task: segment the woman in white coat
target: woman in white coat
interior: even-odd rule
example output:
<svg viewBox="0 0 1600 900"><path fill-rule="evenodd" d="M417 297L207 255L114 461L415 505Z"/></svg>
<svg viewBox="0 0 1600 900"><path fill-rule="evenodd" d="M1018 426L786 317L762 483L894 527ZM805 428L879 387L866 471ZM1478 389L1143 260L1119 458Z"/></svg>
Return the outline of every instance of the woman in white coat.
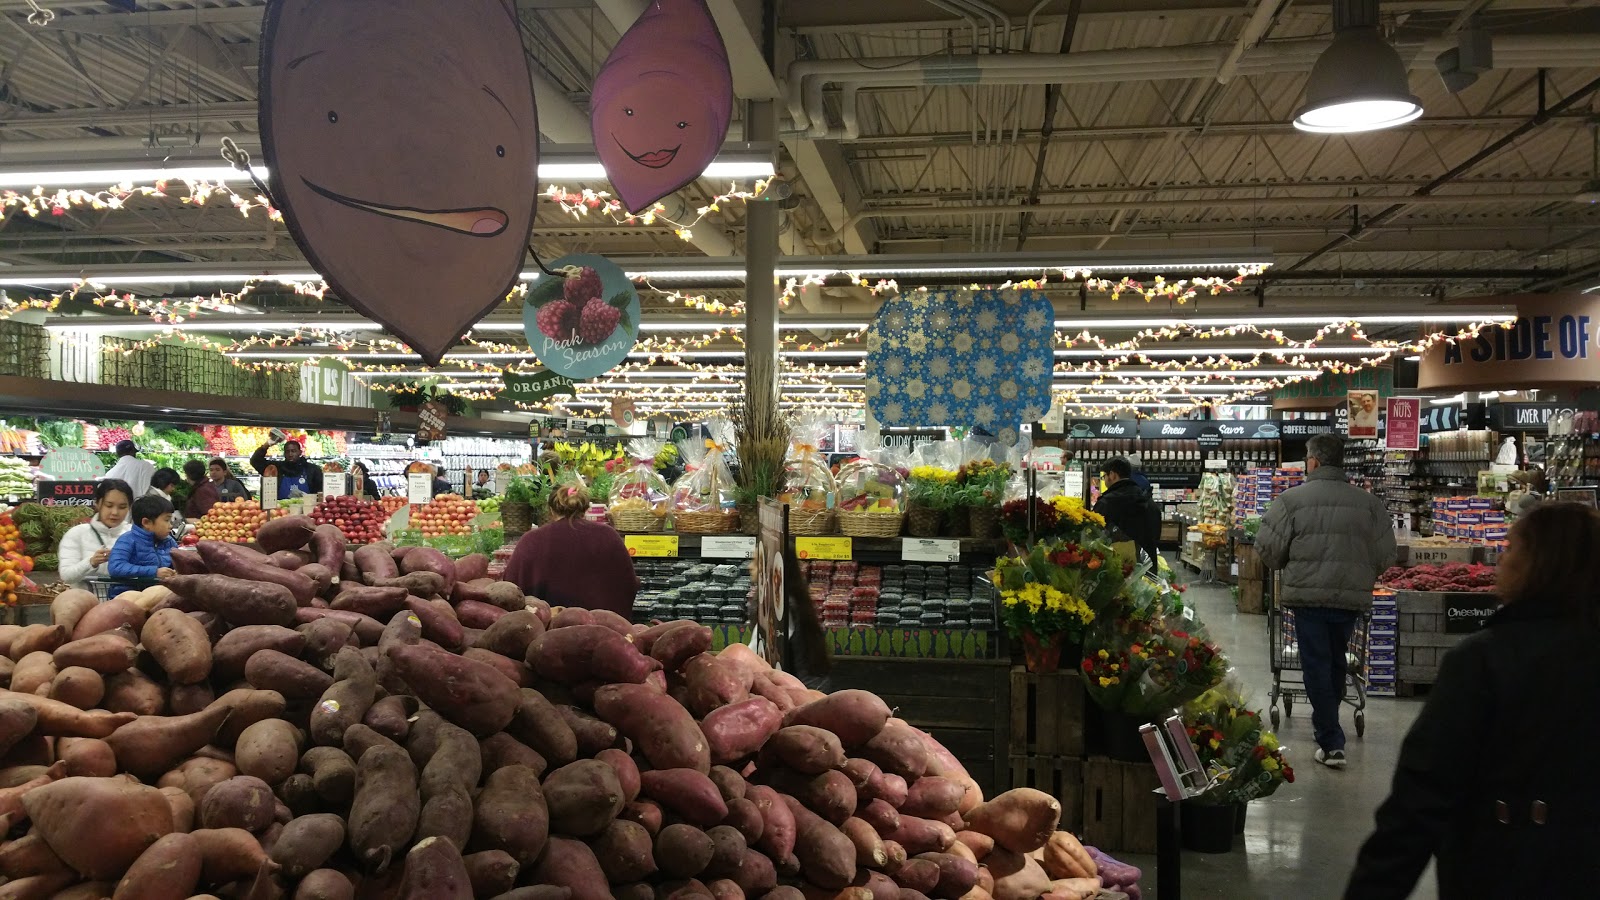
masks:
<svg viewBox="0 0 1600 900"><path fill-rule="evenodd" d="M116 479L106 479L97 483L94 495L94 516L87 522L74 526L63 535L58 553L60 579L78 589L85 587L84 580L90 577L109 578L106 563L116 540L130 529L128 515L132 500L132 489L127 482Z"/></svg>

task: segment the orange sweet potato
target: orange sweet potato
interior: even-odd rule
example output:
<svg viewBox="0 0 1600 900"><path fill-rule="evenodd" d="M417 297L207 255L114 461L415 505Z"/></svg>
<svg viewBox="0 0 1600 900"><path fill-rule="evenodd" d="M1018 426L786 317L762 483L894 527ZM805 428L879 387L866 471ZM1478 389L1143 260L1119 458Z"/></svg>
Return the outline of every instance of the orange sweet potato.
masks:
<svg viewBox="0 0 1600 900"><path fill-rule="evenodd" d="M90 610L99 605L98 599L89 591L77 588L70 588L55 596L50 605L50 613L52 623L63 627L68 634L72 633L78 621Z"/></svg>
<svg viewBox="0 0 1600 900"><path fill-rule="evenodd" d="M58 668L77 666L91 669L102 674L113 674L128 669L137 657L137 648L134 642L119 632L105 632L63 644L54 651L52 658ZM173 610L172 614L185 618L184 614Z"/></svg>
<svg viewBox="0 0 1600 900"><path fill-rule="evenodd" d="M190 834L172 833L162 837L141 854L118 883L113 896L114 900L150 900L154 898L190 896L194 894L201 875L202 857L199 843Z"/></svg>
<svg viewBox="0 0 1600 900"><path fill-rule="evenodd" d="M32 707L36 715L35 734L57 737L83 737L106 738L121 727L139 718L131 713L115 713L98 710L85 711L64 703L33 694L22 694L8 691L0 693L0 700L16 700Z"/></svg>
<svg viewBox="0 0 1600 900"><path fill-rule="evenodd" d="M15 635L10 646L10 656L14 661L34 652L51 653L68 641L68 631L60 625L33 624L23 627L21 631Z"/></svg>
<svg viewBox="0 0 1600 900"><path fill-rule="evenodd" d="M37 832L62 860L87 879L119 878L146 849L174 829L170 805L160 790L121 779L71 777L35 789L23 797L23 805Z"/></svg>
<svg viewBox="0 0 1600 900"><path fill-rule="evenodd" d="M213 739L222 723L231 712L231 707L215 704L205 710L185 716L142 716L116 730L105 739L111 745L121 769L146 779L154 779L194 753Z"/></svg>
<svg viewBox="0 0 1600 900"><path fill-rule="evenodd" d="M90 709L99 704L105 693L105 682L98 672L83 667L72 666L61 669L52 680L49 693L52 698L82 709Z"/></svg>
<svg viewBox="0 0 1600 900"><path fill-rule="evenodd" d="M890 718L890 711L881 699L870 692L859 690L840 691L794 709L784 719L783 725L810 725L831 731L838 736L842 745L847 749L865 745L882 731Z"/></svg>
<svg viewBox="0 0 1600 900"><path fill-rule="evenodd" d="M192 684L203 680L209 676L212 666L212 646L204 627L199 621L175 609L158 610L148 618L140 634L140 642L172 681L179 684Z"/></svg>
<svg viewBox="0 0 1600 900"><path fill-rule="evenodd" d="M1055 831L1061 816L1061 805L1056 799L1040 791L1027 788L1018 788L1001 794L972 810L966 817L968 829L993 837L996 844L1014 853L1025 854L1042 848Z"/></svg>

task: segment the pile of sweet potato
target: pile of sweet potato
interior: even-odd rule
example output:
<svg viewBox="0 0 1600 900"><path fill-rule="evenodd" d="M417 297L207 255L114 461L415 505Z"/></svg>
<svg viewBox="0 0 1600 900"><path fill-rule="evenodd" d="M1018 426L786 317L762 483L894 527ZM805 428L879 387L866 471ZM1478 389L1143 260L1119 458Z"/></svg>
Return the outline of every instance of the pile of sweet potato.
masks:
<svg viewBox="0 0 1600 900"><path fill-rule="evenodd" d="M483 576L483 557L452 561L434 550L374 544L349 553L337 530L292 516L268 523L257 539L266 553L210 541L174 556L180 574L156 588L101 604L84 591L67 591L52 604L53 625L0 626L0 797L0 900L173 900L209 896L269 900L544 898L575 900L680 898L1082 900L1097 891L1096 862L1058 826L1060 804L1036 790L1014 790L986 802L962 766L933 738L899 720L870 692L813 692L739 645L713 655L710 630L689 621L637 627L610 613L551 607Z"/></svg>

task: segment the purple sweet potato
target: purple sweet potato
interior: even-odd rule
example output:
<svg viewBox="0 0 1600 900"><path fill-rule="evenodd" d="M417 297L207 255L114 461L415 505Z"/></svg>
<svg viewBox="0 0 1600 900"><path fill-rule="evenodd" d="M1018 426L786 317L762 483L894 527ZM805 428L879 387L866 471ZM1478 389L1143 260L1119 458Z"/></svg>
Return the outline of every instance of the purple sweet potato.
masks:
<svg viewBox="0 0 1600 900"><path fill-rule="evenodd" d="M396 613L405 608L407 593L403 587L378 587L356 584L341 584L340 589L331 602L331 609L351 611L372 617L380 621L386 621Z"/></svg>
<svg viewBox="0 0 1600 900"><path fill-rule="evenodd" d="M457 565L441 551L428 547L415 547L400 560L400 569L403 575L415 572L432 572L437 574L444 580L438 593L448 596L457 580Z"/></svg>
<svg viewBox="0 0 1600 900"><path fill-rule="evenodd" d="M399 747L376 746L366 751L357 762L357 776L354 800L348 817L349 846L361 863L371 871L381 874L411 841L420 813L417 771L409 756Z"/></svg>
<svg viewBox="0 0 1600 900"><path fill-rule="evenodd" d="M310 699L321 696L333 683L332 677L326 672L277 650L265 649L251 655L245 665L245 679L256 689L277 691L289 700Z"/></svg>
<svg viewBox="0 0 1600 900"><path fill-rule="evenodd" d="M710 862L715 852L715 844L705 832L686 824L674 824L662 828L655 840L654 854L657 864L665 875L680 878L691 878L703 872Z"/></svg>
<svg viewBox="0 0 1600 900"><path fill-rule="evenodd" d="M303 550L281 550L268 554L268 561L278 567L290 571L296 571L311 561L312 557Z"/></svg>
<svg viewBox="0 0 1600 900"><path fill-rule="evenodd" d="M857 866L856 847L838 828L815 814L794 797L782 796L796 822L796 840L794 852L799 860L805 878L816 886L831 889L841 889L849 886L855 877Z"/></svg>
<svg viewBox="0 0 1600 900"><path fill-rule="evenodd" d="M518 696L518 703L511 721L505 730L518 740L543 756L552 766L563 766L577 759L577 741L575 733L556 707L539 691L531 689L521 689Z"/></svg>
<svg viewBox="0 0 1600 900"><path fill-rule="evenodd" d="M265 553L270 554L286 550L298 550L304 548L311 539L317 525L310 517L302 515L294 515L269 520L257 530L256 541Z"/></svg>
<svg viewBox="0 0 1600 900"><path fill-rule="evenodd" d="M715 709L741 701L748 697L752 681L751 673L733 662L708 653L702 653L691 658L684 666L684 677L688 690L688 706L695 715L703 718Z"/></svg>
<svg viewBox="0 0 1600 900"><path fill-rule="evenodd" d="M574 684L593 679L608 683L642 684L650 672L658 667L654 661L638 652L631 643L611 629L596 624L555 629L533 638L528 647L526 661L540 677L563 684Z"/></svg>
<svg viewBox="0 0 1600 900"><path fill-rule="evenodd" d="M570 705L560 705L556 708L568 725L572 729L577 740L579 756L593 758L602 751L617 746L618 731L614 726Z"/></svg>
<svg viewBox="0 0 1600 900"><path fill-rule="evenodd" d="M641 795L655 801L687 822L702 828L708 828L721 822L728 814L728 809L719 790L709 777L693 769L678 768L674 769L658 769L641 772Z"/></svg>
<svg viewBox="0 0 1600 900"><path fill-rule="evenodd" d="M501 616L484 631L483 635L476 641L476 647L498 653L512 659L521 661L526 659L528 645L546 630L534 611L524 609Z"/></svg>
<svg viewBox="0 0 1600 900"><path fill-rule="evenodd" d="M404 601L404 608L416 615L421 623L423 637L434 642L447 649L454 650L461 647L463 642L463 627L454 612L444 601L428 600L408 595Z"/></svg>
<svg viewBox="0 0 1600 900"><path fill-rule="evenodd" d="M565 886L571 890L571 900L612 900L606 876L590 847L579 841L553 837L549 841L545 852L532 871L536 883Z"/></svg>
<svg viewBox="0 0 1600 900"><path fill-rule="evenodd" d="M438 837L425 837L409 850L405 859L404 875L399 890L399 897L435 900L474 900L473 888L459 848L449 840Z"/></svg>
<svg viewBox="0 0 1600 900"><path fill-rule="evenodd" d="M172 566L179 574L188 575L206 574L208 570L197 549L193 547L179 547L172 550Z"/></svg>
<svg viewBox="0 0 1600 900"><path fill-rule="evenodd" d="M315 594L315 583L308 577L297 572L284 570L266 561L259 562L241 553L236 545L214 541L202 540L197 546L209 570L220 575L255 582L267 582L283 586L289 590L297 605L308 605ZM227 617L223 610L209 609ZM174 585L168 585L176 592L183 595ZM253 622L241 622L240 624L260 624ZM198 598L203 604L205 598Z"/></svg>
<svg viewBox="0 0 1600 900"><path fill-rule="evenodd" d="M399 576L399 569L391 554L389 546L381 542L360 547L354 551L354 562L364 579L370 584L378 580Z"/></svg>
<svg viewBox="0 0 1600 900"><path fill-rule="evenodd" d="M548 810L551 828L559 833L576 837L590 837L600 834L616 817L625 802L624 793L612 768L603 762L586 758L562 767L546 775L542 786Z"/></svg>
<svg viewBox="0 0 1600 900"><path fill-rule="evenodd" d="M838 737L824 728L802 725L792 725L778 730L762 748L760 765L767 766L775 762L802 774L811 775L845 767L846 756Z"/></svg>
<svg viewBox="0 0 1600 900"><path fill-rule="evenodd" d="M843 690L793 709L785 718L783 725L810 725L832 731L846 749L865 745L882 731L890 718L890 712L886 704L874 694L861 690Z"/></svg>
<svg viewBox="0 0 1600 900"><path fill-rule="evenodd" d="M461 600L455 604L456 613L461 623L467 627L482 629L487 629L491 627L502 617L508 614L508 611L490 604L473 600Z"/></svg>
<svg viewBox="0 0 1600 900"><path fill-rule="evenodd" d="M783 860L789 857L795 846L797 828L795 816L778 792L770 787L762 785L752 785L747 789L746 798L755 804L764 821L763 832L758 842L759 848L774 859Z"/></svg>
<svg viewBox="0 0 1600 900"><path fill-rule="evenodd" d="M510 854L522 867L532 866L544 852L549 839L549 819L538 775L534 770L518 766L509 766L495 771L488 776L475 804L473 828L469 846L474 851L502 850Z"/></svg>
<svg viewBox="0 0 1600 900"><path fill-rule="evenodd" d="M204 610L219 615L232 626L259 625L291 626L295 624L297 601L293 590L280 583L269 583L251 576L233 577L223 574L181 575L165 579L161 582L181 597L193 601ZM311 582L306 578L307 591L311 590Z"/></svg>
<svg viewBox="0 0 1600 900"><path fill-rule="evenodd" d="M601 750L594 758L611 766L623 791L625 800L631 801L637 798L641 789L641 774L634 760L624 751L612 748Z"/></svg>
<svg viewBox="0 0 1600 900"><path fill-rule="evenodd" d="M420 645L397 645L389 648L387 654L397 673L420 700L454 723L482 738L504 730L517 710L520 697L517 685L491 666L444 651Z"/></svg>
<svg viewBox="0 0 1600 900"><path fill-rule="evenodd" d="M345 558L347 540L344 533L336 526L329 523L315 526L311 536L310 543L316 562L328 569L333 574L340 574Z"/></svg>
<svg viewBox="0 0 1600 900"><path fill-rule="evenodd" d="M691 768L704 774L710 771L710 750L704 734L685 708L669 697L646 685L628 684L611 684L596 690L594 697L594 708L598 716L616 726L622 734L634 742L655 768Z"/></svg>
<svg viewBox="0 0 1600 900"><path fill-rule="evenodd" d="M465 582L486 577L491 560L487 555L480 553L473 553L454 561L455 575L458 582Z"/></svg>
<svg viewBox="0 0 1600 900"><path fill-rule="evenodd" d="M661 663L664 670L669 673L677 673L692 657L710 650L712 641L712 634L710 628L693 623L692 627L673 629L664 633L651 644L650 655Z"/></svg>

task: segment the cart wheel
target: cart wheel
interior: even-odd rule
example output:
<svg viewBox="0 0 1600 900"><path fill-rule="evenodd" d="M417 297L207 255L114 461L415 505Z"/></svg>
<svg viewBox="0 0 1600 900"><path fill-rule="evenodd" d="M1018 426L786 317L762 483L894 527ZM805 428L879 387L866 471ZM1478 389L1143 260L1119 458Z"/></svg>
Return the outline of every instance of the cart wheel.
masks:
<svg viewBox="0 0 1600 900"><path fill-rule="evenodd" d="M1292 695L1286 694L1283 696L1284 716L1287 717L1292 717L1293 703L1294 703Z"/></svg>
<svg viewBox="0 0 1600 900"><path fill-rule="evenodd" d="M1365 716L1363 710L1357 709L1354 714L1355 727L1359 737L1364 737L1365 723Z"/></svg>
<svg viewBox="0 0 1600 900"><path fill-rule="evenodd" d="M1270 718L1274 731L1278 730L1280 725L1280 713L1276 706L1273 706L1270 710Z"/></svg>

